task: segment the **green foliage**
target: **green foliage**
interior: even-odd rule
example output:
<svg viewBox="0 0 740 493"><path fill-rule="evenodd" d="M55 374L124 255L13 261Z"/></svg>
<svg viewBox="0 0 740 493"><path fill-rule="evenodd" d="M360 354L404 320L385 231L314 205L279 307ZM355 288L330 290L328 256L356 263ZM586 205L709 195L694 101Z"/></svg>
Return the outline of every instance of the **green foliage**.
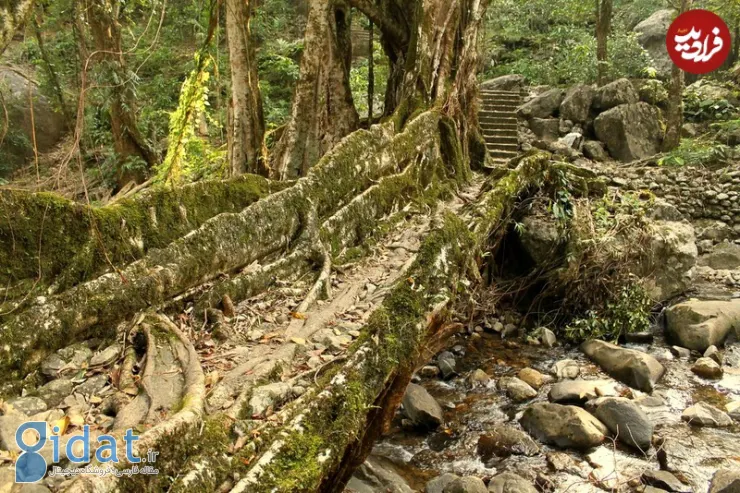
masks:
<svg viewBox="0 0 740 493"><path fill-rule="evenodd" d="M738 157L738 151L729 146L705 139L682 139L678 147L658 160L658 165L669 167L692 166L700 166L723 165L733 163Z"/></svg>
<svg viewBox="0 0 740 493"><path fill-rule="evenodd" d="M362 57L355 60L351 69L350 78L350 84L356 109L361 117L365 117L368 113L368 103L367 99L369 76L369 61L367 57ZM374 51L373 55L374 65L374 86L373 115L377 117L384 112L384 100L388 76L390 70L387 58L384 54L380 43L376 41L374 44Z"/></svg>
<svg viewBox="0 0 740 493"><path fill-rule="evenodd" d="M293 41L288 41L282 38L278 38L272 41L268 41L258 54L258 60L260 79L260 86L265 112L266 125L269 130L285 124L290 114L293 90L299 76L299 61L303 48L303 40Z"/></svg>

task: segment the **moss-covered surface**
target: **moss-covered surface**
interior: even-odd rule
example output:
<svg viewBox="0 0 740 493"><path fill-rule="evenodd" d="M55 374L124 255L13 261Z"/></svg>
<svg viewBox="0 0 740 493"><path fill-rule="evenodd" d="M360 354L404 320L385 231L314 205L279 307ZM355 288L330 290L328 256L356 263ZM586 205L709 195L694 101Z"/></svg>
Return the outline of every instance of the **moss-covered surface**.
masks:
<svg viewBox="0 0 740 493"><path fill-rule="evenodd" d="M36 287L44 287L53 283L59 291L102 273L112 267L119 268L142 257L150 249L163 247L221 213L239 211L271 193L286 188L289 184L271 181L256 175L246 175L232 180L204 182L177 188L156 188L108 206L92 207L72 202L51 193L32 193L16 190L0 190L0 260L0 285L12 286L25 279L41 279ZM24 295L26 286L21 285L13 294Z"/></svg>

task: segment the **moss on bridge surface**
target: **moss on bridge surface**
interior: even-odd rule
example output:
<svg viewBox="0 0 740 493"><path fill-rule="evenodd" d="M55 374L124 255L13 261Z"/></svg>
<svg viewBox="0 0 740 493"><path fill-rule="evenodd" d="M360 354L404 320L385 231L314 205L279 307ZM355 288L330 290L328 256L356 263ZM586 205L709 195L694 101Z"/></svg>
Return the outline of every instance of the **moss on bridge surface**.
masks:
<svg viewBox="0 0 740 493"><path fill-rule="evenodd" d="M289 183L274 182L255 175L246 175L232 180L204 182L177 188L156 188L108 206L92 207L72 202L51 193L31 193L13 189L0 191L0 260L0 284L4 287L20 284L14 293L10 290L8 298L24 294L28 284L22 280L38 280L38 287L54 286L58 292L112 268L118 268L142 257L151 249L163 247L221 213L239 211L269 194L287 187Z"/></svg>

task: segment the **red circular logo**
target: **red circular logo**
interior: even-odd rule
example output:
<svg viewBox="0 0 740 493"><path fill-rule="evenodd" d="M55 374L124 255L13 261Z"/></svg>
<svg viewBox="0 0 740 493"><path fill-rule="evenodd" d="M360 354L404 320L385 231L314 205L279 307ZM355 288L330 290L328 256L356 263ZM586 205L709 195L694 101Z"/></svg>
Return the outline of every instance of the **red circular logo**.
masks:
<svg viewBox="0 0 740 493"><path fill-rule="evenodd" d="M671 25L668 31L666 43L668 52L674 64L684 71L694 74L703 74L714 71L721 67L729 55L731 48L731 39L730 32L726 24L718 15L706 10L697 9L687 11L679 16Z"/></svg>

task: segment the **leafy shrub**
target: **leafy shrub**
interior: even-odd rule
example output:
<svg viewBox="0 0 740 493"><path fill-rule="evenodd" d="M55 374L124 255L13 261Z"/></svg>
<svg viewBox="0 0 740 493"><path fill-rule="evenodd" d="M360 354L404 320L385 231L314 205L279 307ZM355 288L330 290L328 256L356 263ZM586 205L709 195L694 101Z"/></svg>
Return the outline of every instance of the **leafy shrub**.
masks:
<svg viewBox="0 0 740 493"><path fill-rule="evenodd" d="M691 166L701 166L724 165L729 164L738 158L738 152L734 149L726 145L711 141L700 139L682 139L680 144L677 148L658 160L658 165L670 167Z"/></svg>

